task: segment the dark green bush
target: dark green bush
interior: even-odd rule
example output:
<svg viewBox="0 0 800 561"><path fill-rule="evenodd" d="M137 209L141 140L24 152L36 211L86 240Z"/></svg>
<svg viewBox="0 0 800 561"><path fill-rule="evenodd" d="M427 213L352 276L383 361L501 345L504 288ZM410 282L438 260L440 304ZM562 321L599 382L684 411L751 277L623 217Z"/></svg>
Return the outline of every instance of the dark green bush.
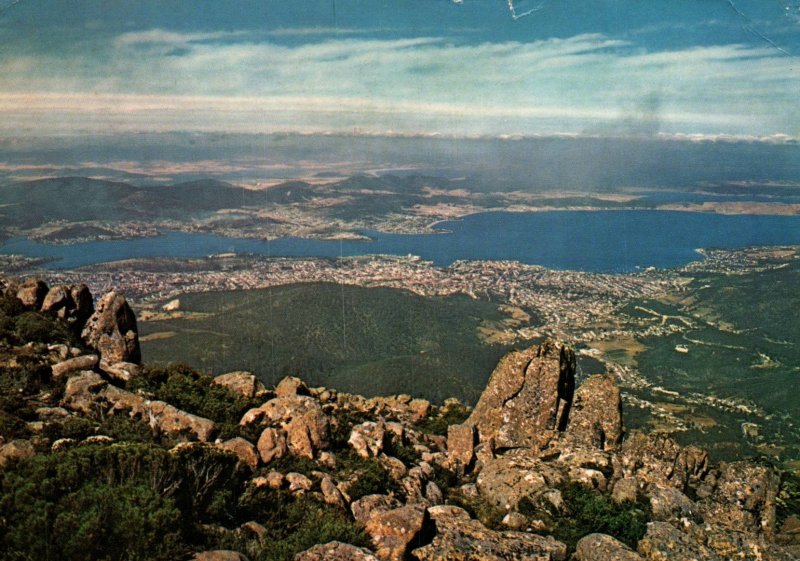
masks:
<svg viewBox="0 0 800 561"><path fill-rule="evenodd" d="M781 524L791 515L800 516L800 477L795 473L786 471L781 473L781 484L777 499L777 524Z"/></svg>
<svg viewBox="0 0 800 561"><path fill-rule="evenodd" d="M31 342L54 343L72 342L72 337L65 324L55 319L44 316L35 312L25 312L14 319L16 337L23 342Z"/></svg>
<svg viewBox="0 0 800 561"><path fill-rule="evenodd" d="M649 502L643 499L632 502L617 504L598 491L576 483L567 483L558 487L568 511L564 514L552 517L553 536L573 548L579 539L591 533L604 533L612 536L635 549L638 541L644 536L651 514ZM519 511L527 516L537 517L543 514L529 499L525 498L519 503Z"/></svg>
<svg viewBox="0 0 800 561"><path fill-rule="evenodd" d="M236 499L243 490L243 476L234 457L207 446L190 446L171 452L145 443L103 446L83 446L51 454L39 455L6 469L0 478L0 559L99 559L116 560L184 558L198 535L198 524L223 524L236 519Z"/></svg>
<svg viewBox="0 0 800 561"><path fill-rule="evenodd" d="M307 496L296 497L284 492L264 488L245 492L240 499L240 518L250 520L255 520L264 526L268 533L266 539L260 541L229 537L209 546L227 547L240 551L245 551L252 561L291 561L296 553L316 545L336 540L360 546L369 546L369 541L363 529L338 509L322 504Z"/></svg>
<svg viewBox="0 0 800 561"><path fill-rule="evenodd" d="M455 424L460 424L467 420L471 413L470 409L463 405L452 405L444 409L440 410L438 415L431 415L417 422L414 426L415 429L421 432L435 435L446 436L449 426Z"/></svg>
<svg viewBox="0 0 800 561"><path fill-rule="evenodd" d="M213 384L213 378L184 364L175 364L164 367L149 367L144 370L143 374L131 381L130 389L143 389L153 393L157 399L165 401L188 412L211 419L220 424L237 425L246 410L257 405L224 387Z"/></svg>
<svg viewBox="0 0 800 561"><path fill-rule="evenodd" d="M338 452L337 457L337 470L336 475L339 480L347 480L352 476L356 476L356 481L349 489L348 493L354 501L364 496L372 494L384 494L394 489L394 484L386 471L377 460L362 458L351 449Z"/></svg>
<svg viewBox="0 0 800 561"><path fill-rule="evenodd" d="M333 420L330 436L331 450L340 450L349 449L348 441L353 427L366 421L371 420L371 417L365 413L348 410L339 410L336 414Z"/></svg>

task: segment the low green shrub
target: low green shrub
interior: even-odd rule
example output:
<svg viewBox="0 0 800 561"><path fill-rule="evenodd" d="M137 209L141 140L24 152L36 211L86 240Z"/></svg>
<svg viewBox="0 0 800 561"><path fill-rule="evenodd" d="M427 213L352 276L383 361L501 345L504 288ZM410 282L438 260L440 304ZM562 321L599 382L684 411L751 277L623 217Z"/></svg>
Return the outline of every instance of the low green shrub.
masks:
<svg viewBox="0 0 800 561"><path fill-rule="evenodd" d="M558 487L568 512L550 517L554 537L574 548L578 540L591 533L601 533L610 535L635 549L638 541L645 535L651 516L650 503L643 499L632 502L617 504L597 490L591 489L577 483L569 482ZM519 511L529 517L548 517L550 513L544 513L534 505L530 499L524 498L519 505Z"/></svg>
<svg viewBox="0 0 800 561"><path fill-rule="evenodd" d="M202 373L189 366L182 364L174 364L164 367L146 367L141 376L134 378L129 385L131 390L142 389L154 394L155 398L169 403L183 410L212 420L219 424L237 425L246 410L258 405L222 386L214 384L211 376Z"/></svg>
<svg viewBox="0 0 800 561"><path fill-rule="evenodd" d="M800 516L800 476L793 472L785 471L781 473L781 483L776 502L776 516L778 525L782 524L789 516Z"/></svg>
<svg viewBox="0 0 800 561"><path fill-rule="evenodd" d="M414 426L414 429L424 433L435 435L446 436L449 426L455 424L460 424L467 420L471 413L471 409L466 406L460 404L458 405L452 405L446 408L442 408L437 415L431 415L418 421Z"/></svg>

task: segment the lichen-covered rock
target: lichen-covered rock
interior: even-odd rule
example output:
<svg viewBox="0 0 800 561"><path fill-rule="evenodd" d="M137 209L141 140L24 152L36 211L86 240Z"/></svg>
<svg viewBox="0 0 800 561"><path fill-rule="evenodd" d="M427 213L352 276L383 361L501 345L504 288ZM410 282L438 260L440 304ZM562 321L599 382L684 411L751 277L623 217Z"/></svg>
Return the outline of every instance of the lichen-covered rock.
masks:
<svg viewBox="0 0 800 561"><path fill-rule="evenodd" d="M542 461L533 452L521 450L514 453L506 454L485 463L477 479L477 488L480 494L485 500L498 507L506 510L510 510L516 507L521 499L529 496L543 489L556 486L564 481L565 477L557 467Z"/></svg>
<svg viewBox="0 0 800 561"><path fill-rule="evenodd" d="M0 467L11 461L18 461L27 459L35 455L35 450L33 444L28 440L19 439L0 444Z"/></svg>
<svg viewBox="0 0 800 561"><path fill-rule="evenodd" d="M294 561L378 561L378 558L366 549L336 541L321 545L317 545L305 551L299 553L294 557Z"/></svg>
<svg viewBox="0 0 800 561"><path fill-rule="evenodd" d="M714 494L701 502L700 506L707 521L735 530L772 535L775 529L776 517L776 498L780 483L780 475L772 468L754 464L750 462L722 463Z"/></svg>
<svg viewBox="0 0 800 561"><path fill-rule="evenodd" d="M41 280L36 278L27 278L17 287L16 298L21 301L24 306L35 310L39 310L48 292L48 285Z"/></svg>
<svg viewBox="0 0 800 561"><path fill-rule="evenodd" d="M285 478L289 485L289 491L297 493L304 493L311 490L313 486L313 482L303 474L295 472L291 472L286 474Z"/></svg>
<svg viewBox="0 0 800 561"><path fill-rule="evenodd" d="M619 469L616 477L627 477L634 476L643 484L659 483L665 485L672 485L682 490L688 483L700 481L709 471L707 452L692 446L682 447L670 437L662 435L647 435L635 430L625 439L617 455Z"/></svg>
<svg viewBox="0 0 800 561"><path fill-rule="evenodd" d="M408 505L394 509L374 511L365 526L365 531L369 534L376 549L376 556L383 561L402 561L406 556L409 547L420 534L427 519L427 512L424 507L416 505Z"/></svg>
<svg viewBox="0 0 800 561"><path fill-rule="evenodd" d="M266 388L252 373L244 371L237 371L216 376L213 380L214 384L222 386L247 399L251 399L262 396L266 394Z"/></svg>
<svg viewBox="0 0 800 561"><path fill-rule="evenodd" d="M604 534L594 533L581 538L576 545L574 556L575 561L643 561L641 556L636 553L623 543L612 537Z"/></svg>
<svg viewBox="0 0 800 561"><path fill-rule="evenodd" d="M680 530L667 522L651 522L648 526L646 535L639 541L637 549L642 556L649 561L671 561L679 559L684 560L723 561L716 553L705 545L704 540L699 540L688 532Z"/></svg>
<svg viewBox="0 0 800 561"><path fill-rule="evenodd" d="M60 378L79 371L84 370L91 369L98 364L99 360L97 355L84 355L60 362L51 366L53 378Z"/></svg>
<svg viewBox="0 0 800 561"><path fill-rule="evenodd" d="M237 456L242 463L254 470L258 467L259 457L254 446L242 437L236 437L217 444L220 449L231 452Z"/></svg>
<svg viewBox="0 0 800 561"><path fill-rule="evenodd" d="M330 505L345 509L347 508L347 502L343 495L334 482L329 476L324 476L320 482L320 489L322 493L324 502Z"/></svg>
<svg viewBox="0 0 800 561"><path fill-rule="evenodd" d="M471 519L467 512L455 506L444 505L429 508L428 512L435 526L436 534L431 543L411 552L412 556L420 561L450 561L454 560L495 561L518 560L564 561L567 557L567 546L551 537L545 537L524 532L510 531L496 531L486 528L481 522Z"/></svg>
<svg viewBox="0 0 800 561"><path fill-rule="evenodd" d="M542 345L510 353L503 357L493 373L473 412L466 423L476 427L481 442L492 442L495 449L532 448L537 449L546 446L558 433L566 428L574 391L575 357L572 349L548 339Z"/></svg>
<svg viewBox="0 0 800 561"><path fill-rule="evenodd" d="M653 520L667 521L672 520L678 520L682 518L693 519L698 511L697 506L683 493L674 487L655 484L650 487L647 492L650 502Z"/></svg>
<svg viewBox="0 0 800 561"><path fill-rule="evenodd" d="M86 323L81 334L85 343L97 351L102 359L109 363L124 362L141 363L141 356L136 319L124 296L116 292L112 291L102 297L98 304L97 308Z"/></svg>
<svg viewBox="0 0 800 561"><path fill-rule="evenodd" d="M303 381L296 377L289 376L282 379L275 388L275 394L279 397L284 397L301 395L306 396L310 395L309 389Z"/></svg>
<svg viewBox="0 0 800 561"><path fill-rule="evenodd" d="M267 464L273 460L283 458L288 452L288 445L286 439L285 433L281 430L270 427L266 427L262 432L259 438L257 445L258 452L263 462Z"/></svg>
<svg viewBox="0 0 800 561"><path fill-rule="evenodd" d="M105 373L114 381L125 383L140 375L142 371L142 367L140 365L129 362L124 362L109 363L105 361L100 361L99 368Z"/></svg>
<svg viewBox="0 0 800 561"><path fill-rule="evenodd" d="M290 395L277 397L268 401L259 408L252 409L245 413L239 424L244 426L256 423L267 426L279 426L286 434L288 448L293 454L313 459L316 451L327 447L330 421L316 400L308 396Z"/></svg>
<svg viewBox="0 0 800 561"><path fill-rule="evenodd" d="M374 512L386 510L390 510L399 506L399 502L393 497L386 495L375 494L365 496L355 501L351 505L351 511L355 520L361 524L366 524Z"/></svg>
<svg viewBox="0 0 800 561"><path fill-rule="evenodd" d="M622 417L622 403L619 389L610 375L594 375L585 380L575 391L572 405L570 409L566 433L569 440L574 443L603 450L613 450L621 443L623 434Z"/></svg>
<svg viewBox="0 0 800 561"><path fill-rule="evenodd" d="M385 424L382 420L377 422L369 421L353 426L348 442L357 454L363 458L377 457L383 450L385 446L387 437Z"/></svg>
<svg viewBox="0 0 800 561"><path fill-rule="evenodd" d="M62 403L64 407L89 415L94 414L126 414L149 423L154 429L175 437L192 437L204 442L208 441L213 437L216 427L213 421L188 413L162 401L150 401L141 396L114 386L103 380L96 372L84 371L80 375L71 377L67 382Z"/></svg>
<svg viewBox="0 0 800 561"><path fill-rule="evenodd" d="M449 468L459 473L464 473L470 470L474 458L475 438L475 430L473 426L466 424L457 424L448 426L447 445L447 464Z"/></svg>
<svg viewBox="0 0 800 561"><path fill-rule="evenodd" d="M66 315L66 310L72 307L72 299L69 287L65 285L61 285L50 288L42 301L40 311L44 313L52 314L64 319Z"/></svg>

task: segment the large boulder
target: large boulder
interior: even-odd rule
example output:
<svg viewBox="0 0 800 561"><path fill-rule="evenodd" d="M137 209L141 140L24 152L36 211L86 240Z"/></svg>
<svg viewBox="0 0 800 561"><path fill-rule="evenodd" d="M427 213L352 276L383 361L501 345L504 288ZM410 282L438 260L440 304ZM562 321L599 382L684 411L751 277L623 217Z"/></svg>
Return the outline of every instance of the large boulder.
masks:
<svg viewBox="0 0 800 561"><path fill-rule="evenodd" d="M288 446L285 433L282 430L271 427L267 427L262 432L257 443L258 452L263 462L267 464L273 460L283 458L288 452Z"/></svg>
<svg viewBox="0 0 800 561"><path fill-rule="evenodd" d="M242 426L256 424L281 428L285 432L289 450L295 455L313 459L316 452L321 449L327 447L330 421L317 401L311 397L298 395L289 395L273 398L262 405L246 412L240 422Z"/></svg>
<svg viewBox="0 0 800 561"><path fill-rule="evenodd" d="M123 295L112 291L101 298L95 311L88 320L82 331L81 336L86 344L98 351L102 360L110 364L124 362L141 363L141 357L136 320L135 316Z"/></svg>
<svg viewBox="0 0 800 561"><path fill-rule="evenodd" d="M220 449L230 452L237 456L240 462L248 466L254 470L258 467L259 459L255 446L245 439L240 437L236 437L217 444Z"/></svg>
<svg viewBox="0 0 800 561"><path fill-rule="evenodd" d="M17 287L16 296L22 303L25 307L30 308L35 310L39 310L48 292L48 285L41 280L36 278L28 278Z"/></svg>
<svg viewBox="0 0 800 561"><path fill-rule="evenodd" d="M216 376L213 380L214 384L225 387L237 394L247 399L251 399L262 396L266 394L266 388L252 373L244 371L237 371Z"/></svg>
<svg viewBox="0 0 800 561"><path fill-rule="evenodd" d="M84 283L76 285L60 285L50 288L43 300L40 311L57 317L79 331L94 311L92 294Z"/></svg>
<svg viewBox="0 0 800 561"><path fill-rule="evenodd" d="M467 423L477 428L480 442L492 442L495 450L522 448L543 448L566 427L575 386L575 356L573 351L564 345L548 339L541 346L534 346L524 351L515 351L503 357L491 376L488 384Z"/></svg>
<svg viewBox="0 0 800 561"><path fill-rule="evenodd" d="M370 535L376 550L377 557L383 561L401 561L406 558L407 551L415 539L419 537L428 518L426 509L418 505L407 505L396 509L386 510L374 510L365 526L366 532Z"/></svg>
<svg viewBox="0 0 800 561"><path fill-rule="evenodd" d="M493 561L520 560L563 561L567 559L567 546L551 537L545 537L524 532L490 530L480 522L471 518L467 512L455 506L444 505L429 508L428 512L435 525L436 534L431 543L412 551L412 556L419 561L437 561L468 560Z"/></svg>
<svg viewBox="0 0 800 561"><path fill-rule="evenodd" d="M594 447L604 450L613 450L621 443L623 434L622 417L622 403L619 389L610 375L593 375L586 380L575 390L574 399L569 414L567 429L567 436L570 441L589 447Z"/></svg>

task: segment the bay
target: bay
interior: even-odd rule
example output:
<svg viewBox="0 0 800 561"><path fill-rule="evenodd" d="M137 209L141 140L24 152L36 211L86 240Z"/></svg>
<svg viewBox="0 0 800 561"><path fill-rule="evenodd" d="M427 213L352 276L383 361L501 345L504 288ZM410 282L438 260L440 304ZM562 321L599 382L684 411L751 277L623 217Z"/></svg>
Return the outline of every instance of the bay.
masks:
<svg viewBox="0 0 800 561"><path fill-rule="evenodd" d="M276 257L320 257L331 258L374 254L415 255L444 267L458 260L513 260L555 269L595 272L629 272L648 267L666 268L679 266L698 259L697 248L721 248L732 249L751 246L800 245L800 216L727 215L646 210L642 211L555 211L532 213L488 212L471 215L460 220L440 222L436 227L437 234L389 234L365 231L372 241L331 241L296 238L283 238L271 241L236 238L200 233L168 232L156 237L59 245L44 244L24 238L10 238L0 245L0 253L49 258L48 268L67 269L123 259L159 257L194 258L228 252Z"/></svg>

